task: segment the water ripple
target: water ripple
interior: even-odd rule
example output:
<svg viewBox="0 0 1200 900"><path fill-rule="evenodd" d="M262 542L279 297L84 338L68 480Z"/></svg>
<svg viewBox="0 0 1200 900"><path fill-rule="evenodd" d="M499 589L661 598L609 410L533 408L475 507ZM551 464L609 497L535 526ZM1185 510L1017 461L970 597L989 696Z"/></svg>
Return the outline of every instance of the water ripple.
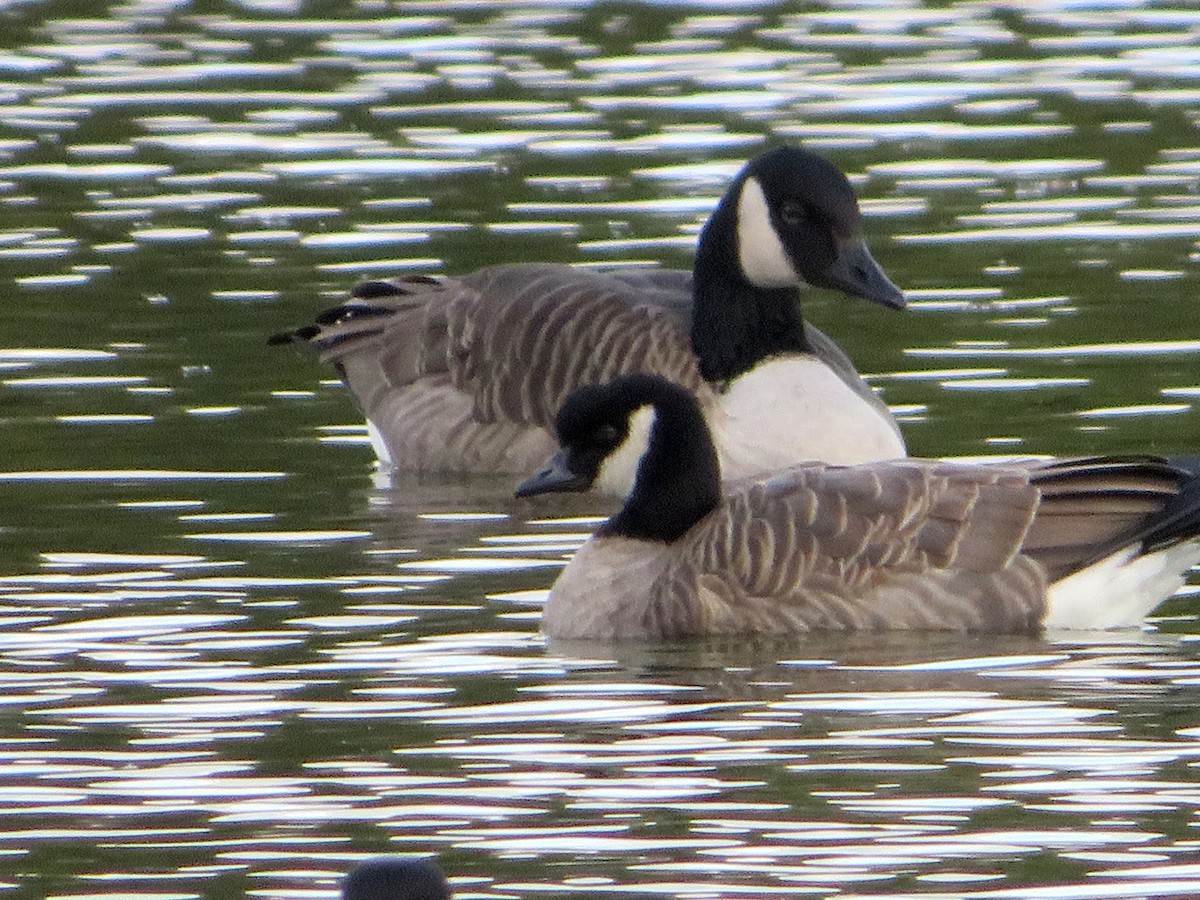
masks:
<svg viewBox="0 0 1200 900"><path fill-rule="evenodd" d="M295 0L255 0L215 14L148 2L55 17L37 4L10 4L11 48L0 60L0 275L12 289L10 349L0 350L10 503L0 532L9 566L0 576L3 859L40 896L332 896L341 873L382 846L443 857L459 895L526 896L1085 898L1196 895L1195 820L1197 585L1182 590L1141 633L1023 637L857 635L612 647L548 644L538 632L539 609L561 564L604 516L593 497L566 498L550 517L525 521L507 479L376 475L361 425L335 378L301 352L263 355L262 338L343 300L355 280L535 258L586 265L687 266L701 223L747 155L780 140L815 148L850 172L873 250L911 297L910 314L894 321L813 292L804 312L842 341L901 417L911 446L922 454L1189 452L1196 391L1187 305L1196 248L1196 10L1141 3L781 7L759 0L620 7L500 3L311 10Z"/></svg>

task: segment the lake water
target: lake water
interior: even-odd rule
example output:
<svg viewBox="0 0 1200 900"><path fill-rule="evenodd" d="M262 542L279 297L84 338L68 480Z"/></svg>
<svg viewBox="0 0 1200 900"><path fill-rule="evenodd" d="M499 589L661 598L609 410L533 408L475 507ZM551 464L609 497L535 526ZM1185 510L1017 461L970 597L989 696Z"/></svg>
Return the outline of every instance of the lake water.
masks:
<svg viewBox="0 0 1200 900"><path fill-rule="evenodd" d="M852 174L876 256L913 300L904 314L814 293L805 312L842 342L900 414L915 454L1197 452L1200 336L1200 12L1191 4L1101 0L1024 3L510 2L130 2L101 4L0 1L0 382L0 896L20 899L330 898L354 861L377 852L437 853L462 898L665 898L896 897L1059 900L1200 895L1200 668L1197 577L1144 631L1017 638L881 635L640 647L547 644L538 633L538 607L564 558L611 507L594 497L515 502L510 479L381 477L351 401L303 348L266 348L265 338L338 300L362 276L447 271L516 259L688 266L695 233L732 172L765 145L788 140L823 152Z"/></svg>

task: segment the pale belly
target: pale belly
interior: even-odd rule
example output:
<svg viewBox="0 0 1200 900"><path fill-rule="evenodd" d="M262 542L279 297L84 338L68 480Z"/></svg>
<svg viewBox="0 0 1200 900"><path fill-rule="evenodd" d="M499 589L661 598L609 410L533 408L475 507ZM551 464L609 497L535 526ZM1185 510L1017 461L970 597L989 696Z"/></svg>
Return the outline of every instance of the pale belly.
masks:
<svg viewBox="0 0 1200 900"><path fill-rule="evenodd" d="M544 633L551 638L608 640L619 639L660 640L664 635L645 630L649 627L644 611L652 592L652 586L663 571L668 545L620 537L609 536L588 540L569 562L553 586L543 611L541 626Z"/></svg>
<svg viewBox="0 0 1200 900"><path fill-rule="evenodd" d="M905 448L889 417L862 397L821 362L811 357L791 357L764 363L736 380L720 398L720 406L706 412L720 457L723 480L751 477L805 460L818 460L836 464L853 464L906 456Z"/></svg>

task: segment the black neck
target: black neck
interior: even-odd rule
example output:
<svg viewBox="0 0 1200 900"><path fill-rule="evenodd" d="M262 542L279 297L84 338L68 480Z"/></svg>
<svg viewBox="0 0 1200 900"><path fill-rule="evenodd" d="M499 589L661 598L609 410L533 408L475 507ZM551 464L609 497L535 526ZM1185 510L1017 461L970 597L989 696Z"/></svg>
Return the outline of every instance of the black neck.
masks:
<svg viewBox="0 0 1200 900"><path fill-rule="evenodd" d="M703 376L710 381L730 380L748 371L765 358L785 353L809 351L796 288L761 288L750 283L742 273L737 256L736 216L732 200L723 200L701 233L694 268L694 304L691 337Z"/></svg>
<svg viewBox="0 0 1200 900"><path fill-rule="evenodd" d="M648 448L639 465L633 489L622 510L601 526L597 533L666 542L674 541L715 508L720 501L720 472L718 458L706 423L693 397L674 385L666 385L669 390L653 400L655 415Z"/></svg>

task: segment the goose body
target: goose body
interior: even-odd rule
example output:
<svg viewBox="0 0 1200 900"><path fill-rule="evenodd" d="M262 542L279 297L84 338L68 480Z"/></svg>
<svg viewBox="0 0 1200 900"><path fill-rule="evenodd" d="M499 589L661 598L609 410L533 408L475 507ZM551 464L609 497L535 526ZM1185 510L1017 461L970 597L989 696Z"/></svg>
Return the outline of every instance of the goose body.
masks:
<svg viewBox="0 0 1200 900"><path fill-rule="evenodd" d="M903 306L903 296L873 260L862 237L858 204L845 176L831 163L805 151L782 147L752 160L735 179L701 233L694 271L600 270L532 263L490 266L455 278L420 277L362 283L349 303L320 315L316 324L274 337L273 341L307 340L332 364L364 413L380 460L397 468L417 471L528 472L554 450L553 417L567 395L576 388L637 371L659 374L692 391L712 428L727 479L751 476L804 458L849 463L904 456L905 447L893 417L835 342L801 319L797 291L806 286L831 287L893 307ZM606 492L627 494L631 480L598 482Z"/></svg>
<svg viewBox="0 0 1200 900"><path fill-rule="evenodd" d="M933 460L903 459L842 467L810 461L721 490L715 453L696 402L688 393L654 376L630 376L579 391L566 402L557 420L562 447L548 468L518 488L518 495L588 488L627 439L630 418L647 417L650 436L629 500L572 558L552 588L544 612L543 629L551 637L654 640L737 633L784 634L822 630L905 629L1029 633L1045 628L1106 628L1135 624L1182 584L1188 568L1200 561L1200 476L1153 458L1096 458L1021 465L956 464Z"/></svg>

